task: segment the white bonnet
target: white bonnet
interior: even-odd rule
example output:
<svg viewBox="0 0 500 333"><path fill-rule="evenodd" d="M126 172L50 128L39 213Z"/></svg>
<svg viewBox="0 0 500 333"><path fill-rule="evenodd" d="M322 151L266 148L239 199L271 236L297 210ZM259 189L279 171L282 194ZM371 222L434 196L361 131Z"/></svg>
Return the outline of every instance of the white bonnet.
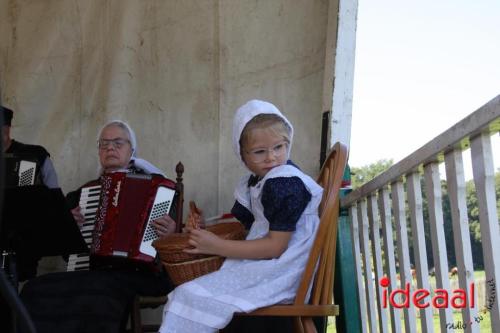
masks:
<svg viewBox="0 0 500 333"><path fill-rule="evenodd" d="M283 119L285 123L289 126L290 130L290 136L289 150L290 152L293 138L293 126L283 114L279 111L277 107L270 103L265 101L259 100L250 100L237 109L234 117L233 124L233 138L232 136L233 149L238 158L241 159L240 148L240 143L239 143L243 130L248 122L256 116L262 114L274 114L278 116Z"/></svg>

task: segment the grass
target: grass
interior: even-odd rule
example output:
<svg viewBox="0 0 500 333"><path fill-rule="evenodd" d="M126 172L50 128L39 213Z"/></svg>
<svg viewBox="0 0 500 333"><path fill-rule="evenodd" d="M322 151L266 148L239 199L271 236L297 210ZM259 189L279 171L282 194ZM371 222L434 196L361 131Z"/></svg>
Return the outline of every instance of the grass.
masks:
<svg viewBox="0 0 500 333"><path fill-rule="evenodd" d="M479 323L475 322L472 323L472 325L479 325L480 331L481 332L491 332L491 317L489 311L484 311L486 312L480 312L478 316L477 317L477 321L478 319ZM457 311L455 312L454 310L453 315L455 324L462 322L462 317L461 312ZM434 325L435 331L439 331L439 324L440 326L439 316L435 315L434 318ZM454 329L453 332L464 332L464 330L462 329ZM417 332L421 332L421 330L417 330Z"/></svg>
<svg viewBox="0 0 500 333"><path fill-rule="evenodd" d="M489 312L483 313L481 312L479 318L482 318L479 323L474 322L472 325L479 325L480 332L491 332L491 320ZM336 331L333 317L330 317L328 323L327 329L327 333L336 333ZM440 325L440 320L438 315L434 315L433 318L434 328L434 332L441 332ZM462 316L460 312L453 312L454 321L455 325L462 321ZM420 318L417 318L417 332L420 333L422 332L420 324ZM453 329L452 332L460 333L465 331L462 329ZM403 331L404 333L404 323L402 320L401 326L402 324Z"/></svg>

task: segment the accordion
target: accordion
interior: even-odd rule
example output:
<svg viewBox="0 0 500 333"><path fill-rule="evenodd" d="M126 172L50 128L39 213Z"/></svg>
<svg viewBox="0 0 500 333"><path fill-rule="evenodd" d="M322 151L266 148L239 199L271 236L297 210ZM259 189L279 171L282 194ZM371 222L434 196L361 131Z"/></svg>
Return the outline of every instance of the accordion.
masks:
<svg viewBox="0 0 500 333"><path fill-rule="evenodd" d="M33 185L35 184L35 178L38 167L37 163L33 161L26 160L18 156L15 156L11 154L6 154L5 159L5 179L7 187L26 186Z"/></svg>
<svg viewBox="0 0 500 333"><path fill-rule="evenodd" d="M174 182L159 175L148 175L117 172L101 175L100 183L100 194L97 207L93 210L95 214L95 221L91 216L90 226L82 228L82 235L86 234L91 235L90 248L91 266L113 265L133 265L152 266L157 252L152 245L153 241L158 238L155 229L150 223L163 215L175 213L172 208L177 200L176 189ZM94 188L99 191L99 187Z"/></svg>

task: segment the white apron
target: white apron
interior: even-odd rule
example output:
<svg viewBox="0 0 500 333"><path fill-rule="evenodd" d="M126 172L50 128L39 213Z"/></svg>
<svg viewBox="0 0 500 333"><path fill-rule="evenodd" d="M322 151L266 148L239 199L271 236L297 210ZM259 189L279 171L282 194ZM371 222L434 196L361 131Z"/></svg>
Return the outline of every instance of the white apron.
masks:
<svg viewBox="0 0 500 333"><path fill-rule="evenodd" d="M258 184L251 188L247 187L248 176L244 178L237 187L235 191L235 198L253 214L255 218L248 235L247 239L255 239L264 237L269 231L269 223L264 215L261 199L261 192L264 184L267 179L278 177L299 177L311 194L311 199L297 223L296 230L292 235L287 250L278 258L266 260L232 259L226 259L220 270L201 277L177 287L168 297L169 301L165 306L165 310L184 318L217 329L225 327L230 321L234 312L249 312L258 308L279 303L285 304L293 302L311 248L313 244L319 222L318 209L322 196L323 189L310 177L291 165L282 165L271 170Z"/></svg>

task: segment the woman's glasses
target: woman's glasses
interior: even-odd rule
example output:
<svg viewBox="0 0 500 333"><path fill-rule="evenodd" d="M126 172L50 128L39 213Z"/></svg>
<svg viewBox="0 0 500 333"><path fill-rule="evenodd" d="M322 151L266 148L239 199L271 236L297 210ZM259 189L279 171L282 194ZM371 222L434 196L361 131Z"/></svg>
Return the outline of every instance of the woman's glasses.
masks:
<svg viewBox="0 0 500 333"><path fill-rule="evenodd" d="M130 143L130 141L126 139L121 138L118 138L114 139L99 139L97 143L98 143L98 148L102 150L108 149L111 145L116 149L118 149L122 148L125 144Z"/></svg>
<svg viewBox="0 0 500 333"><path fill-rule="evenodd" d="M280 157L284 155L287 151L288 143L284 141L284 142L279 143L274 146L270 148L260 148L249 151L246 151L251 161L255 163L261 163L265 161L269 152L275 157Z"/></svg>

